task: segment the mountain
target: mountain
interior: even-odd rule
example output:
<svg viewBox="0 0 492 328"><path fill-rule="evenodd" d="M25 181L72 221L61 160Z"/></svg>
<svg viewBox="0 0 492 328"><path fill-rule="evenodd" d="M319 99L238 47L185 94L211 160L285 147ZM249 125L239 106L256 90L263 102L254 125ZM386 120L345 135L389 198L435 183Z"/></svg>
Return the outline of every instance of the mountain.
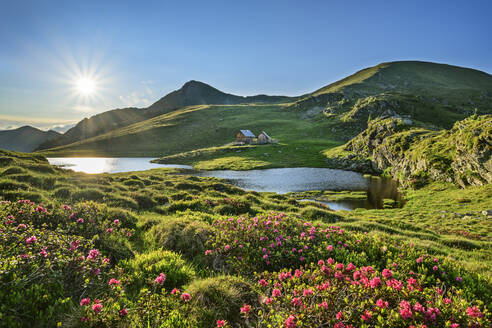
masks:
<svg viewBox="0 0 492 328"><path fill-rule="evenodd" d="M281 96L274 96L260 95L244 97L225 93L207 84L193 80L186 83L178 90L172 92L162 98L147 108L130 108L116 109L95 115L88 119L86 118L81 121L74 127L70 129L62 136L56 139L45 142L40 145L39 149L45 149L68 144L86 139L157 116L164 114L183 107L205 104L226 104L259 103L276 103L296 100L297 98Z"/></svg>
<svg viewBox="0 0 492 328"><path fill-rule="evenodd" d="M318 108L329 115L340 115L343 120L362 123L366 122L370 118L396 115L409 116L418 121L434 125L439 128L450 128L456 122L474 113L483 114L491 113L492 107L492 75L472 69L443 64L415 61L399 61L384 63L364 69L336 82L319 89L297 101L293 106L302 110Z"/></svg>
<svg viewBox="0 0 492 328"><path fill-rule="evenodd" d="M8 130L0 131L0 148L8 150L18 151L25 152L30 152L36 149L41 143L51 140L60 136L59 133L51 130L47 131L43 131L33 127L29 126L25 126L12 130Z"/></svg>
<svg viewBox="0 0 492 328"><path fill-rule="evenodd" d="M148 111L153 117L92 137L58 147L45 150L45 154L97 156L167 156L197 149L223 145L234 140L234 133L240 129L249 129L256 133L263 130L279 140L279 147L284 147L280 155L274 156L277 161L292 162L289 156L297 158L294 162L307 163L308 158L322 158L319 152L349 140L366 129L371 120L389 118L404 119L406 124L424 127L429 130L451 129L454 123L474 114L492 114L492 75L476 70L441 64L409 61L384 63L363 70L302 97L275 97L263 96L241 97L224 93L201 82L189 81L181 89L171 93L141 112ZM263 162L271 162L273 157L266 158L262 151L254 155L256 161L261 157Z"/></svg>

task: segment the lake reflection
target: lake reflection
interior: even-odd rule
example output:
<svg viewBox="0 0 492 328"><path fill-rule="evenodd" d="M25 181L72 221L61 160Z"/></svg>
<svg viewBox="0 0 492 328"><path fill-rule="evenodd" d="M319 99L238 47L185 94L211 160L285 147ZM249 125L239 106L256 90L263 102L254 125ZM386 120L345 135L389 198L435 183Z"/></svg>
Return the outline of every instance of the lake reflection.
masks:
<svg viewBox="0 0 492 328"><path fill-rule="evenodd" d="M171 168L181 168L192 169L192 166L183 165L161 164L156 164L149 161L155 158L47 158L50 164L73 170L78 172L93 173L114 173L146 170L150 169L170 167Z"/></svg>
<svg viewBox="0 0 492 328"><path fill-rule="evenodd" d="M395 200L399 205L400 197L396 182L390 179L365 177L361 174L356 172L324 168L279 168L273 169L242 171L223 170L211 171L189 171L183 174L188 174L206 177L213 177L225 179L230 183L243 189L261 192L269 192L284 193L317 190L348 191L367 191L367 199L344 200L333 202L326 202L318 200L334 210L352 210L356 208L376 209L383 208L383 199L387 198ZM84 173L113 173L137 171L159 168L181 168L193 170L193 167L186 165L158 164L149 162L154 158L47 158L51 164Z"/></svg>
<svg viewBox="0 0 492 328"><path fill-rule="evenodd" d="M215 177L225 179L232 184L246 190L251 190L261 192L272 192L281 193L296 192L316 190L325 190L340 191L344 190L355 191L367 191L367 199L360 199L346 200L334 202L321 202L328 206L334 210L352 210L356 208L376 209L383 208L383 198L393 199L398 204L400 201L401 196L397 189L397 183L390 179L369 177L365 177L361 174L356 172L324 168L280 168L278 169L272 169L241 171L222 170L216 171L205 171L196 173L195 175L210 177Z"/></svg>

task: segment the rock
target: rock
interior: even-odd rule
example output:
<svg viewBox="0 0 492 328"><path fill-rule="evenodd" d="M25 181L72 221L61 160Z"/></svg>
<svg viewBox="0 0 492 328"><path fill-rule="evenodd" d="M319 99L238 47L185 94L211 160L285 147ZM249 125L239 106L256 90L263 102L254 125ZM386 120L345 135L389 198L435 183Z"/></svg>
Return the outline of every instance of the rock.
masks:
<svg viewBox="0 0 492 328"><path fill-rule="evenodd" d="M404 125L412 125L413 123L413 121L411 119L407 118L403 118L402 121Z"/></svg>

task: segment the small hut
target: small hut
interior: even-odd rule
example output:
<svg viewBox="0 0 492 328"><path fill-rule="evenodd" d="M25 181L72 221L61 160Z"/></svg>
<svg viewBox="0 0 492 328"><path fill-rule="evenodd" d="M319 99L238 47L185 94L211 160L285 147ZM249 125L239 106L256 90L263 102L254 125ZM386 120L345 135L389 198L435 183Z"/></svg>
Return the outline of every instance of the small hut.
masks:
<svg viewBox="0 0 492 328"><path fill-rule="evenodd" d="M255 136L250 130L239 130L236 134L236 141L239 142L249 143L253 143Z"/></svg>
<svg viewBox="0 0 492 328"><path fill-rule="evenodd" d="M262 131L258 136L257 140L259 144L263 144L270 143L272 140L270 136L264 131Z"/></svg>

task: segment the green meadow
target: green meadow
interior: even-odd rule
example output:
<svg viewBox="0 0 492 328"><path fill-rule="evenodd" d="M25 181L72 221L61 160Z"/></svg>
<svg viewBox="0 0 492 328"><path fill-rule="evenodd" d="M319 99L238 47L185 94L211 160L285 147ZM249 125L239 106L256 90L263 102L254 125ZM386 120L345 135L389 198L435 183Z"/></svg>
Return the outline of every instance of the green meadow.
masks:
<svg viewBox="0 0 492 328"><path fill-rule="evenodd" d="M38 237L41 254L55 252L54 245L62 245L64 239L77 238L89 248L95 247L111 260L109 264L103 263L97 276L91 275L93 268L83 275L70 278L69 286L76 285L78 291L70 291L65 283L60 285L48 278L53 272L62 277L68 274L54 264L58 261L74 266L71 254L63 254L47 263L41 255L40 262L12 262L13 258L2 257L1 281L2 285L0 315L14 327L20 314L6 310L14 306L25 311L24 323L41 316L45 325L81 326L80 318L86 318L94 326L151 326L160 322L162 327L210 327L223 318L231 325L245 325L239 309L244 305L261 306L261 292L256 287L254 271L247 273L218 253L212 261L205 251L231 245L218 223L276 215L287 216L294 225L290 229L298 226L297 222L309 222L315 226L343 229L347 235L346 243L361 241L370 245L352 253L342 250L335 254L338 261L356 261L361 264L373 264L378 270L395 260L404 268L414 267L416 253L438 258L450 278L422 271L423 285L454 284L457 276L466 283L461 287L464 300L480 299L486 303L491 300L492 274L492 234L489 216L481 212L492 207L492 189L490 185L462 189L447 183L432 183L418 190L407 189L403 191L405 207L376 210L334 211L318 203L298 201L307 194L280 194L245 191L218 179L188 176L186 170L162 169L114 174L85 174L50 166L42 156L2 151L0 165L0 197L5 200L0 207L3 220L17 220L28 226L26 234ZM245 239L244 246L248 252L238 256L255 271L269 270L253 255L257 250ZM360 193L312 191L309 196L327 200L338 200L363 197ZM78 304L85 297L102 300L103 317ZM24 243L21 235L19 244L2 242L3 254L11 254ZM36 298L44 292L50 301L45 304L27 302L26 298ZM189 303L170 293L174 287L191 296ZM317 256L318 243L305 241L302 245L312 245L314 253L306 253L307 258L314 260ZM157 288L153 281L162 272L166 274L165 286ZM36 291L28 277L40 271ZM36 205L14 205L19 199L28 199ZM6 290L5 285L13 276L20 277ZM117 286L106 285L111 276L118 281ZM17 299L8 298L7 292L25 296ZM149 313L144 310L161 306L162 311ZM73 209L68 212L59 208L68 203ZM298 259L289 265L304 267ZM129 311L128 317L121 317L122 308ZM46 209L46 214L36 208L37 204ZM76 213L75 218L68 218L68 213ZM10 229L4 221L1 229ZM12 211L17 206L25 212ZM288 263L278 262L279 269ZM251 322L260 318L251 315ZM373 249L366 259L364 253ZM43 235L50 231L54 236Z"/></svg>

